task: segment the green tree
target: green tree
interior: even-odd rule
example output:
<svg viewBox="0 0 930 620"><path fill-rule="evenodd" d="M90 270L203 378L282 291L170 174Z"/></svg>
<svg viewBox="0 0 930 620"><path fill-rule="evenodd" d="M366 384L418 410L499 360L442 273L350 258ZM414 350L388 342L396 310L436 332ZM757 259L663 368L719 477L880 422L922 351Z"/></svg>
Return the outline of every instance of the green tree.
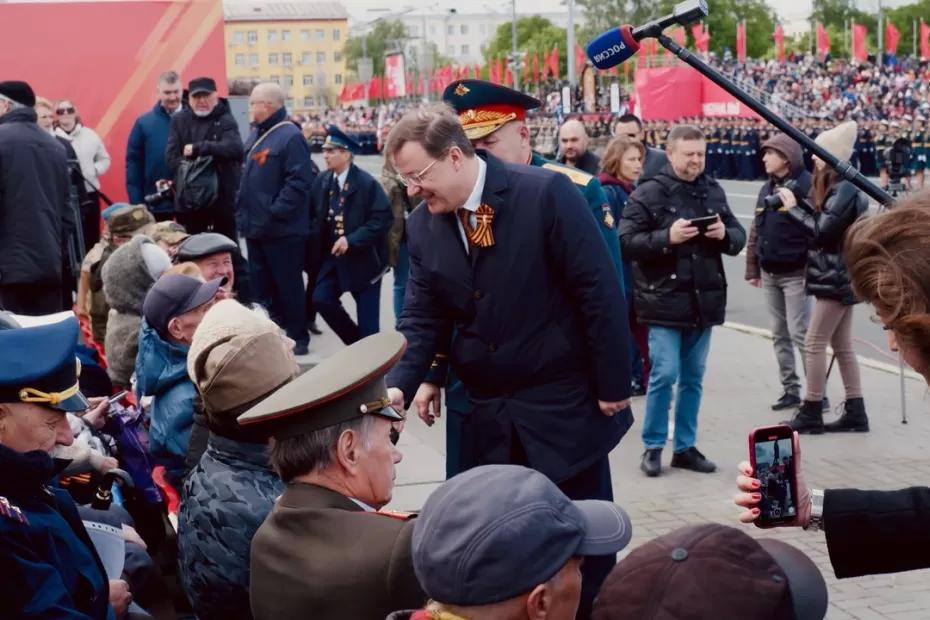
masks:
<svg viewBox="0 0 930 620"><path fill-rule="evenodd" d="M910 54L914 51L914 24L917 24L919 38L919 25L921 19L930 20L930 0L921 0L917 2L892 9L885 9L885 18L891 20L901 33L898 51L899 56ZM919 40L917 52L919 55Z"/></svg>
<svg viewBox="0 0 930 620"><path fill-rule="evenodd" d="M850 22L865 25L869 33L867 44L870 53L874 53L877 48L877 15L867 13L856 8L854 0L813 0L811 19L812 24L819 22L825 26L831 38L831 51L834 56L850 56L852 51L852 36Z"/></svg>
<svg viewBox="0 0 930 620"><path fill-rule="evenodd" d="M386 51L400 48L407 35L406 30L402 22L398 20L377 20L367 34L351 37L345 42L344 52L347 64L347 68L357 74L357 68L358 60L364 56L363 51L367 53L367 57L371 59L373 64L373 75L384 75L384 58ZM365 45L363 50L363 40Z"/></svg>
<svg viewBox="0 0 930 620"><path fill-rule="evenodd" d="M567 40L566 30L557 26L547 19L538 16L519 18L517 22L517 49L529 57L534 53L538 53L542 63L542 54L550 52L556 45L560 51L560 74L564 76L567 69L566 52ZM485 55L486 62L490 62L499 57L507 57L512 51L512 36L511 25L509 22L500 25L486 48Z"/></svg>

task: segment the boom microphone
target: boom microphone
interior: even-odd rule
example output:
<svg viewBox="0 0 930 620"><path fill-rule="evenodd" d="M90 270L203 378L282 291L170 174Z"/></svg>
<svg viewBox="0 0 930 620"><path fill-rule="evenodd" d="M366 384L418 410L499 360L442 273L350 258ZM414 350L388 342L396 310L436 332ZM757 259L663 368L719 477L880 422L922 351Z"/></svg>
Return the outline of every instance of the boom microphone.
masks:
<svg viewBox="0 0 930 620"><path fill-rule="evenodd" d="M673 13L634 29L627 24L601 34L587 45L587 53L595 67L602 70L611 68L625 61L639 50L639 41L645 38L658 37L666 27L677 24L685 26L700 20L708 14L707 0L686 0L675 6Z"/></svg>

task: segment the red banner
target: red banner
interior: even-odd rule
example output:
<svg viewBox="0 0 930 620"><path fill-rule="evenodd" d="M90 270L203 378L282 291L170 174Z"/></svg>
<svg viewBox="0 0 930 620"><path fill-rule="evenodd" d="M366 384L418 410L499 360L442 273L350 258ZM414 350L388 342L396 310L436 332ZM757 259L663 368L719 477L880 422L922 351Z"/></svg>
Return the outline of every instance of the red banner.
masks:
<svg viewBox="0 0 930 620"><path fill-rule="evenodd" d="M176 1L76 2L13 2L0 4L0 65L6 78L26 79L38 95L54 100L67 97L75 103L84 122L99 134L114 163L101 178L103 192L115 200L126 200L125 177L125 152L129 134L137 116L151 110L156 102L155 86L161 73L172 68L181 74L185 87L191 78L201 75L214 77L222 96L227 95L227 81L222 3L218 0L182 0Z"/></svg>
<svg viewBox="0 0 930 620"><path fill-rule="evenodd" d="M708 53L710 44L710 36L708 31L704 28L703 24L699 23L694 25L690 28L695 42L695 48L702 53Z"/></svg>
<svg viewBox="0 0 930 620"><path fill-rule="evenodd" d="M643 120L675 120L685 116L732 117L756 118L755 113L724 90L688 67L666 67L660 68L638 69L635 74L635 98L639 105L639 114Z"/></svg>
<svg viewBox="0 0 930 620"><path fill-rule="evenodd" d="M560 59L558 47L556 45L549 56L547 67L548 66L550 75L553 79L558 80L560 79L560 66L559 68Z"/></svg>
<svg viewBox="0 0 930 620"><path fill-rule="evenodd" d="M385 65L384 70L385 73L383 83L383 97L387 99L403 97L407 95L405 63L403 54L391 54L384 57Z"/></svg>
<svg viewBox="0 0 930 620"><path fill-rule="evenodd" d="M885 51L889 54L896 55L901 35L898 30L892 22L888 21L886 25L885 34Z"/></svg>
<svg viewBox="0 0 930 620"><path fill-rule="evenodd" d="M746 25L744 21L737 24L736 41L736 48L737 58L740 62L744 62L747 57Z"/></svg>
<svg viewBox="0 0 930 620"><path fill-rule="evenodd" d="M532 78L534 82L539 83L540 79L540 71L539 56L538 52L534 52L532 60Z"/></svg>
<svg viewBox="0 0 930 620"><path fill-rule="evenodd" d="M930 58L930 25L927 24L921 19L920 30L920 55L924 58Z"/></svg>
<svg viewBox="0 0 930 620"><path fill-rule="evenodd" d="M830 53L831 43L829 34L822 24L818 22L816 28L816 45L818 54L824 56Z"/></svg>
<svg viewBox="0 0 930 620"><path fill-rule="evenodd" d="M865 62L868 56L867 45L867 27L862 24L857 24L853 21L852 26L852 55L853 59L859 62Z"/></svg>
<svg viewBox="0 0 930 620"><path fill-rule="evenodd" d="M576 44L575 53L575 67L579 76L584 69L586 62L587 58L584 49L578 44Z"/></svg>
<svg viewBox="0 0 930 620"><path fill-rule="evenodd" d="M785 62L785 44L784 46L785 36L783 26L779 24L775 28L773 35L776 45L776 59L780 62Z"/></svg>

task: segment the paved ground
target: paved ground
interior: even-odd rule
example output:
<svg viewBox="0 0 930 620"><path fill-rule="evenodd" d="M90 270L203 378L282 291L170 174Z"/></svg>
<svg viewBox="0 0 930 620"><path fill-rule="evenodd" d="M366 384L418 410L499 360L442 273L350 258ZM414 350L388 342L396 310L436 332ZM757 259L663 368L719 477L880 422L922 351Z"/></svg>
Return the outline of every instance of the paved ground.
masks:
<svg viewBox="0 0 930 620"><path fill-rule="evenodd" d="M717 328L714 334L708 366L698 445L707 456L718 463L719 472L708 476L668 469L659 479L646 479L637 468L643 445L639 440L643 399L633 401L637 422L611 456L615 499L628 510L635 526L632 548L648 539L689 523L714 521L745 528L750 534L779 537L807 552L822 568L830 589L830 619L930 619L930 593L927 589L928 574L924 571L839 581L833 577L822 535L795 530L762 531L736 523L737 508L732 504L736 463L747 456L747 435L753 427L779 422L784 417L770 411L768 405L780 394L776 366L770 340L735 329ZM862 368L863 384L873 430L870 434L803 438L803 466L811 486L887 489L926 484L930 476L927 448L930 444L930 418L927 414L927 389L922 380L906 380L908 425L901 425L899 376L871 368ZM400 442L405 457L398 470L398 486L392 508L417 509L444 477L444 421L429 429L413 415ZM730 318L763 327L766 323L764 308L742 293L742 266L732 260L727 266L731 285ZM341 346L330 330L311 342L311 355L301 361L312 362L332 353ZM750 200L739 195L755 195L749 184L726 184L736 212L745 212ZM867 321L867 309L860 306L856 334L880 346L882 334ZM382 286L382 328L389 329L393 321L390 273ZM829 385L829 396L834 403L842 402L841 383L835 380ZM880 358L872 348L862 350ZM353 314L351 298L345 304ZM738 279L732 271L738 266ZM364 162L369 169L375 162Z"/></svg>

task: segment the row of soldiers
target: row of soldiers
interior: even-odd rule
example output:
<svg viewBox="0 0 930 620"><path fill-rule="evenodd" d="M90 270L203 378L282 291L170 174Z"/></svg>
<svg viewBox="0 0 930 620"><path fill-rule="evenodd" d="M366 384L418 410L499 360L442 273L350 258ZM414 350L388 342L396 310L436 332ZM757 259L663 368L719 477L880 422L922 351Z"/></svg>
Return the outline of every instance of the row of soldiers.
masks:
<svg viewBox="0 0 930 620"><path fill-rule="evenodd" d="M707 138L706 170L712 177L725 179L754 180L763 178L764 174L759 148L777 130L762 119L736 118L694 118L682 118L681 122L701 127ZM930 158L930 134L925 117L904 115L900 120L860 121L853 159L865 176L877 176L882 168L883 154L900 137L910 142L910 173L916 177L916 187L922 186L924 173ZM664 150L667 131L674 123L669 121L646 121L646 142ZM813 140L821 133L835 124L835 119L809 118L796 123L797 127ZM805 150L805 166L812 170L811 154Z"/></svg>

